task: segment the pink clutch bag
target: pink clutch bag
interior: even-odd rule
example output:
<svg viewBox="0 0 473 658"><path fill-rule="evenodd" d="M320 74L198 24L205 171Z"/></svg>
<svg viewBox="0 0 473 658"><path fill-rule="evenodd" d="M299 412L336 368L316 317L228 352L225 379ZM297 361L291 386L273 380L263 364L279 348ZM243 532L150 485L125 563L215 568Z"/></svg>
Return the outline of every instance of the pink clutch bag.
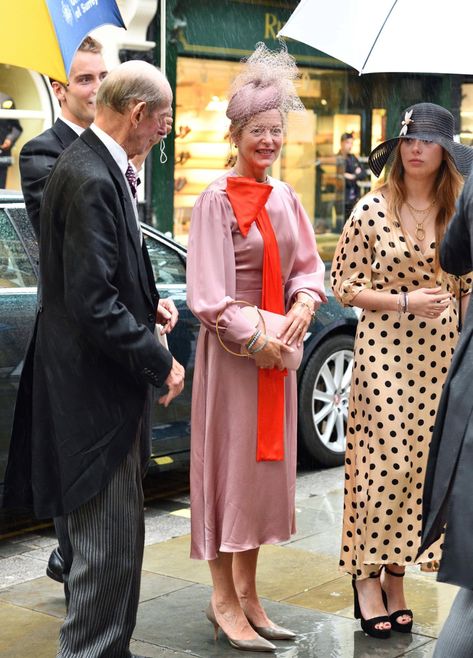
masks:
<svg viewBox="0 0 473 658"><path fill-rule="evenodd" d="M244 301L235 301L236 304L242 305L240 309L255 329L260 329L262 333L276 338L285 320L285 316L261 309L256 306ZM282 352L283 363L286 368L290 370L297 370L302 360L303 352L303 343L299 348L294 341L290 347L294 350L291 352ZM232 351L223 343L219 333L218 322L218 317L216 326L218 339L225 350L237 356L247 356L246 346L242 346L240 354Z"/></svg>

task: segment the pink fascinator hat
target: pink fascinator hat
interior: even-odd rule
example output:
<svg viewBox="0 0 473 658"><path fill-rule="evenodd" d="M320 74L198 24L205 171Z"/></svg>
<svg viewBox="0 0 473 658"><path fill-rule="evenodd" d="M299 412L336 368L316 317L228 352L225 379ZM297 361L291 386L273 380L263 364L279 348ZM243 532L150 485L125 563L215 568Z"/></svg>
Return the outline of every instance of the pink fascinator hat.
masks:
<svg viewBox="0 0 473 658"><path fill-rule="evenodd" d="M282 43L281 51L270 51L264 43L260 42L251 56L243 61L244 65L242 72L236 78L231 88L229 102L226 113L227 117L232 121L238 121L248 119L259 113L274 109L278 109L285 117L289 111L304 112L305 109L297 94L293 82L299 75L294 58L287 51L286 45Z"/></svg>

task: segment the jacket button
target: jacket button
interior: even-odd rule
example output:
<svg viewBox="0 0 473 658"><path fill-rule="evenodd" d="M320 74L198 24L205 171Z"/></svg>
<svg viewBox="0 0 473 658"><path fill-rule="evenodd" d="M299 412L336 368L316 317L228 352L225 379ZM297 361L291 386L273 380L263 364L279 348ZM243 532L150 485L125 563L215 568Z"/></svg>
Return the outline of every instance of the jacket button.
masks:
<svg viewBox="0 0 473 658"><path fill-rule="evenodd" d="M149 322L153 322L155 319L154 315L151 312L149 315L148 313L148 318Z"/></svg>

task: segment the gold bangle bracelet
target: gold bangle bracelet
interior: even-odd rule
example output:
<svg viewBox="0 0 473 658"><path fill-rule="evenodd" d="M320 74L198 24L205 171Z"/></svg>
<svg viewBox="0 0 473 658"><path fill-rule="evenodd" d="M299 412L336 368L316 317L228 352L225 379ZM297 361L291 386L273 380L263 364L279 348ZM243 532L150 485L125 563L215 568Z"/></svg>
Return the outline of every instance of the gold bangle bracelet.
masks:
<svg viewBox="0 0 473 658"><path fill-rule="evenodd" d="M304 301L295 300L297 301L293 303L295 304L299 304L305 306L309 311L312 317L315 315L315 309L310 307L309 304Z"/></svg>

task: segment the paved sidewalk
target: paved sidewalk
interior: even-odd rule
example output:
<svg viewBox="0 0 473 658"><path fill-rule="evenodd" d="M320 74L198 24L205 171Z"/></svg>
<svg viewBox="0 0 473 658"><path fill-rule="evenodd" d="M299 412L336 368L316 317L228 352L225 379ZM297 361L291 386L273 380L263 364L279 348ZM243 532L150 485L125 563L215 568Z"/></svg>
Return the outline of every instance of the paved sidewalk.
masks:
<svg viewBox="0 0 473 658"><path fill-rule="evenodd" d="M259 571L259 590L272 619L298 632L297 642L278 642L277 658L398 658L431 658L436 638L456 592L456 588L436 582L434 574L425 574L414 568L405 576L408 604L416 612L413 634L393 634L390 640L375 640L364 635L352 615L351 580L337 571L342 501L342 469L332 470L299 477L297 499L298 534L284 546L266 546L262 548ZM261 654L238 651L230 647L222 633L214 643L213 630L204 613L211 591L207 564L189 560L189 510L187 497L177 497L151 506L147 513L147 544L145 551L140 604L132 648L135 653L153 658L189 657L212 658L234 658ZM55 540L51 532L42 532L0 543L0 658L55 658L58 631L65 611L61 586L43 575L46 562Z"/></svg>

